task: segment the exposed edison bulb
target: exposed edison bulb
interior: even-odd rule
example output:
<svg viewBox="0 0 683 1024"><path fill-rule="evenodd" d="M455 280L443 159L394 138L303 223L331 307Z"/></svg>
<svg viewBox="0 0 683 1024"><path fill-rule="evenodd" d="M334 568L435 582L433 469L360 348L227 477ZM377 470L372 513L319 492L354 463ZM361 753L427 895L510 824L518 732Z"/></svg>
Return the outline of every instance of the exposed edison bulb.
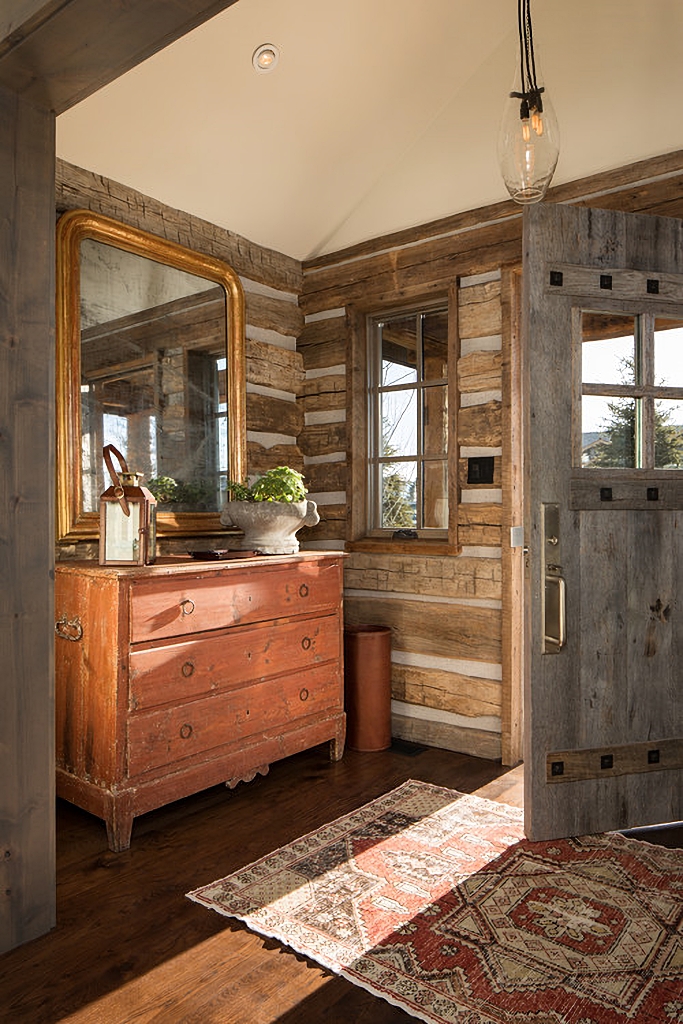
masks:
<svg viewBox="0 0 683 1024"><path fill-rule="evenodd" d="M507 189L512 199L519 204L531 204L539 201L544 197L556 167L559 155L559 131L552 104L544 90L543 95L543 110L531 109L525 99L520 106L519 90L516 96L509 96L505 108L498 138L498 156L501 173Z"/></svg>

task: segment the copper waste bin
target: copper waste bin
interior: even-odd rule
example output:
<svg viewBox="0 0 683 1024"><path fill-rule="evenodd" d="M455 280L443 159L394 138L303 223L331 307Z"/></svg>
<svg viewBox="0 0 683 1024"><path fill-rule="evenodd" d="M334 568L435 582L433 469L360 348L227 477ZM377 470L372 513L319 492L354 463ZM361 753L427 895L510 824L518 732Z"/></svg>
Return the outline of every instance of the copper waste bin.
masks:
<svg viewBox="0 0 683 1024"><path fill-rule="evenodd" d="M351 750L363 752L383 751L391 746L391 631L389 627L374 625L345 625L344 630L345 709L347 717L346 745Z"/></svg>

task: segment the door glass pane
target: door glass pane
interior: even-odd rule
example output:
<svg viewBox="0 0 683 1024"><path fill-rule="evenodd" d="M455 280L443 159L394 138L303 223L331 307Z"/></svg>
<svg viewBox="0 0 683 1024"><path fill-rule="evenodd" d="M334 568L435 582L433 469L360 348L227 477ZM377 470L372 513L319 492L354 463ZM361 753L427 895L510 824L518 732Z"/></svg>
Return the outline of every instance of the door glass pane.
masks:
<svg viewBox="0 0 683 1024"><path fill-rule="evenodd" d="M405 528L416 528L416 493L417 463L388 463L382 465L381 494L381 527L394 529Z"/></svg>
<svg viewBox="0 0 683 1024"><path fill-rule="evenodd" d="M413 383L417 381L417 320L415 316L391 319L381 325L381 356L382 362L381 383L383 387L399 384Z"/></svg>
<svg viewBox="0 0 683 1024"><path fill-rule="evenodd" d="M446 385L440 386L431 386L423 390L423 421L422 425L423 441L423 452L427 455L442 455L447 451L448 433L447 410L447 390Z"/></svg>
<svg viewBox="0 0 683 1024"><path fill-rule="evenodd" d="M380 455L385 456L415 457L418 453L417 438L417 392L413 390L383 393L380 397L381 403L382 444Z"/></svg>
<svg viewBox="0 0 683 1024"><path fill-rule="evenodd" d="M656 400L655 405L655 469L683 469L683 401L665 400Z"/></svg>
<svg viewBox="0 0 683 1024"><path fill-rule="evenodd" d="M582 382L597 384L634 384L636 380L635 322L633 317L591 312L583 312L582 317Z"/></svg>
<svg viewBox="0 0 683 1024"><path fill-rule="evenodd" d="M445 461L430 462L423 463L423 484L422 493L423 515L423 523L426 528L446 529L448 525L447 472L447 466Z"/></svg>
<svg viewBox="0 0 683 1024"><path fill-rule="evenodd" d="M636 449L638 400L622 398L609 398L583 395L582 400L582 465L589 468L598 467L613 467L636 468Z"/></svg>
<svg viewBox="0 0 683 1024"><path fill-rule="evenodd" d="M683 325L680 321L657 319L655 323L655 377L654 382L656 386L683 387Z"/></svg>

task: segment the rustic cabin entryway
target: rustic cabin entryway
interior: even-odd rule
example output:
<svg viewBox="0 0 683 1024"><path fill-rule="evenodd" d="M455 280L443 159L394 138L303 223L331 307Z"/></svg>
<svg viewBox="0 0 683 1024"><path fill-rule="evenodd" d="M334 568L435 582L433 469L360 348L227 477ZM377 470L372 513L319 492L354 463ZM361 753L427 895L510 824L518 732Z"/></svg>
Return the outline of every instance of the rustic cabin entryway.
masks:
<svg viewBox="0 0 683 1024"><path fill-rule="evenodd" d="M525 822L528 837L535 839L599 832L683 819L683 710L680 659L683 648L683 475L661 441L666 425L674 448L683 425L683 221L561 205L543 204L525 212L524 263L525 482L528 608L525 703ZM597 411L597 428L589 419Z"/></svg>

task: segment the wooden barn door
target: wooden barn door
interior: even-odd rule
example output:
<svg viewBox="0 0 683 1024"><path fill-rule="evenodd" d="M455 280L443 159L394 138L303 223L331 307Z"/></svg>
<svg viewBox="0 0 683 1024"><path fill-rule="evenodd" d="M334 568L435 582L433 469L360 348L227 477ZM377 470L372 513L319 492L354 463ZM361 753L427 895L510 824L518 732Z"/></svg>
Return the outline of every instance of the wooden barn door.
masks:
<svg viewBox="0 0 683 1024"><path fill-rule="evenodd" d="M576 835L683 819L683 452L683 347L683 221L545 204L525 211L523 332L526 395L525 540L527 547L527 647L525 691L525 807L527 835L533 839Z"/></svg>

